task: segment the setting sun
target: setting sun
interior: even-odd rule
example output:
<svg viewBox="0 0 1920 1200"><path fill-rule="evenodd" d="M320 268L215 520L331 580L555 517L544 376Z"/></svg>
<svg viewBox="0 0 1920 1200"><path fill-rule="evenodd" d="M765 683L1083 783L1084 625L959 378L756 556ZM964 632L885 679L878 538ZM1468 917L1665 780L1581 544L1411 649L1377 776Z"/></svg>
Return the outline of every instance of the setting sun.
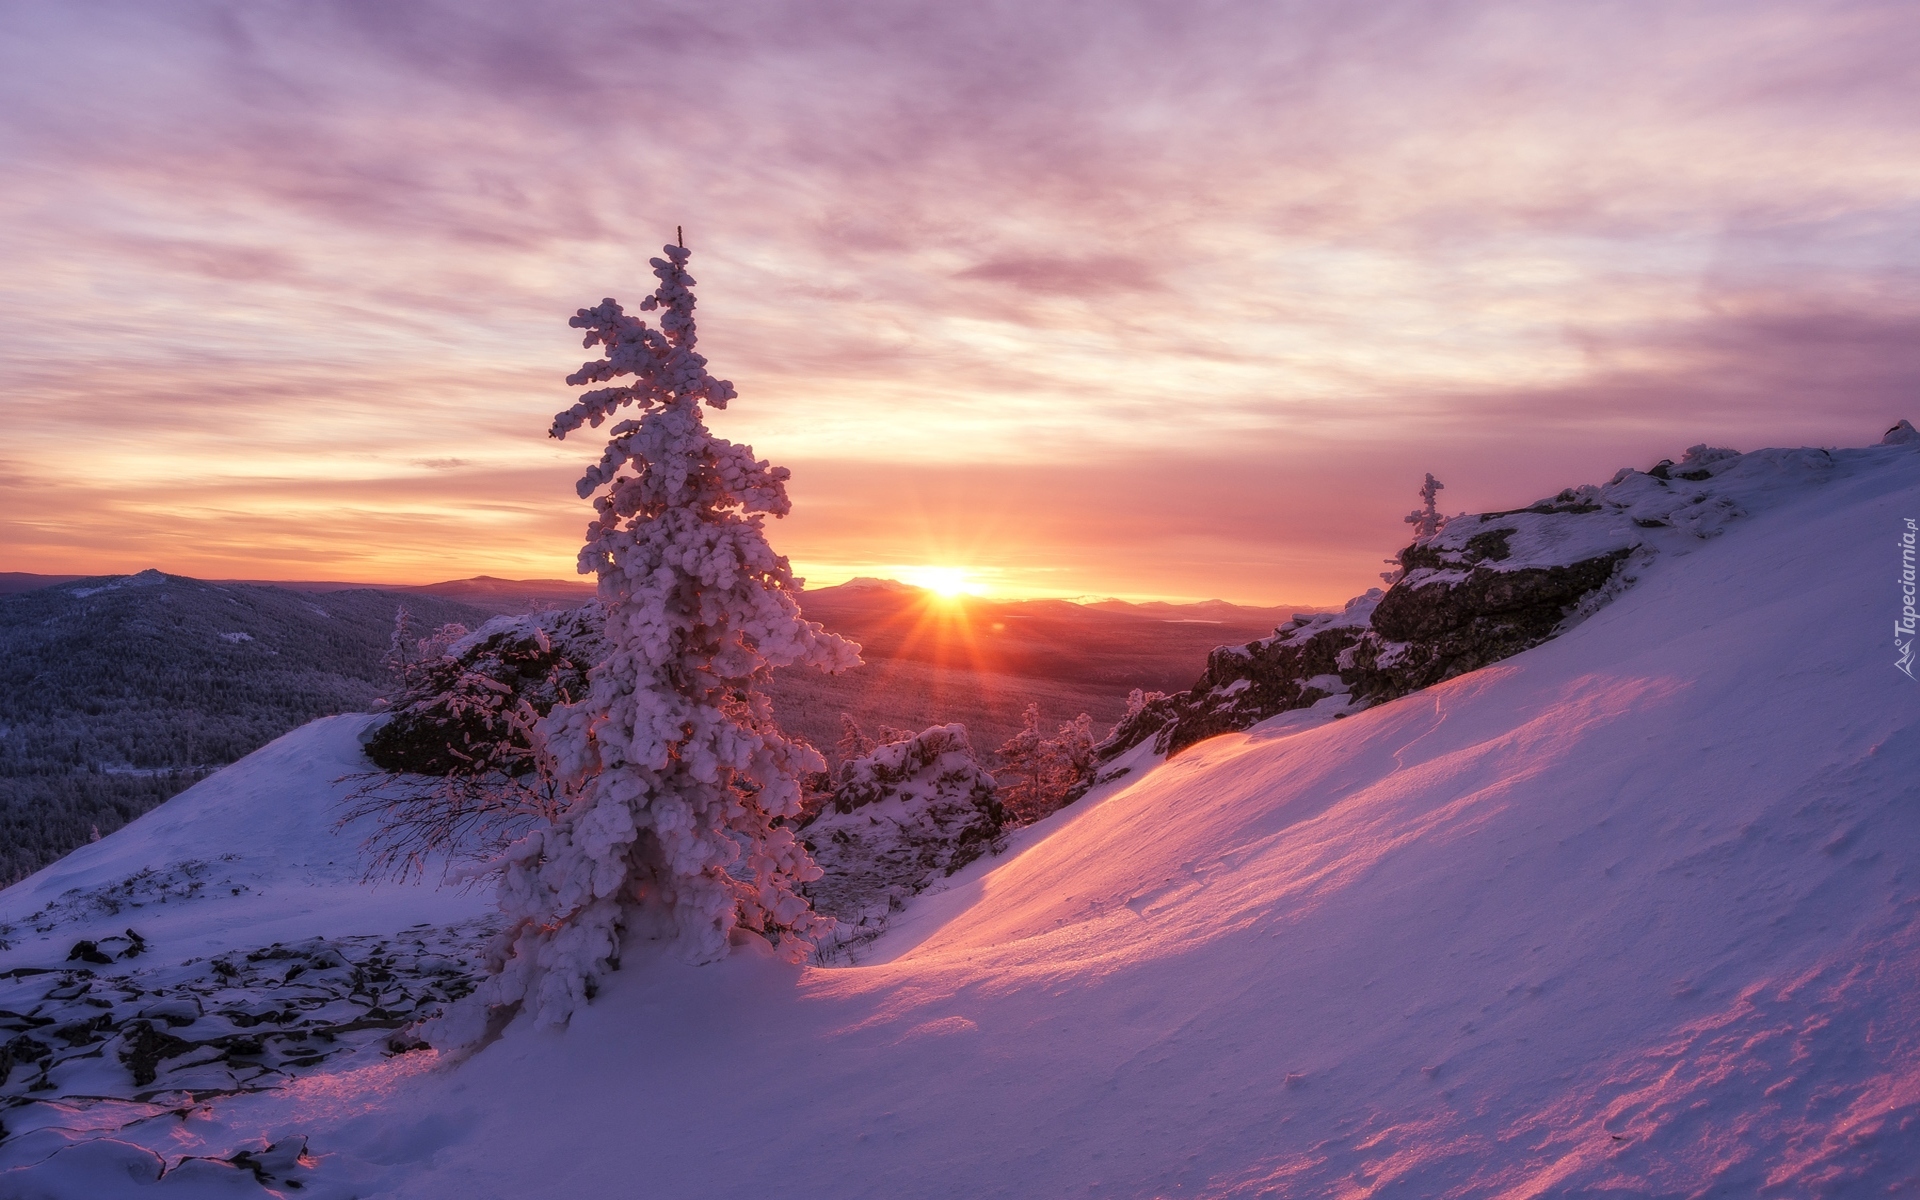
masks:
<svg viewBox="0 0 1920 1200"><path fill-rule="evenodd" d="M983 591L982 586L970 580L965 568L941 566L903 568L899 573L902 581L933 592L944 598L953 598L963 595L977 595Z"/></svg>

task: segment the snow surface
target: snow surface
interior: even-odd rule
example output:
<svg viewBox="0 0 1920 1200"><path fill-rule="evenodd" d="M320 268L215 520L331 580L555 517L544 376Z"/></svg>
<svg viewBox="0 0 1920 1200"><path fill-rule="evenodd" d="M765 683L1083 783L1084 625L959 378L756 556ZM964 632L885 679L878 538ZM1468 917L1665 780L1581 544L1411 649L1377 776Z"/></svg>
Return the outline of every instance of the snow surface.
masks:
<svg viewBox="0 0 1920 1200"><path fill-rule="evenodd" d="M118 935L131 921L160 956L199 955L318 936L349 936L396 931L423 921L439 923L467 920L492 910L485 891L436 886L439 876L429 871L429 884L365 883L360 830L335 831L339 801L354 789L353 776L373 769L360 751L361 737L379 717L348 714L314 721L212 775L111 835L85 846L0 894L0 971L62 960L73 941Z"/></svg>
<svg viewBox="0 0 1920 1200"><path fill-rule="evenodd" d="M1127 775L1019 836L1007 856L973 865L880 941L866 966L797 968L745 944L723 963L694 968L640 945L567 1031L536 1031L524 1018L463 1064L418 1052L122 1132L124 1151L94 1143L0 1177L0 1196L167 1194L130 1174L146 1146L167 1161L307 1137L306 1196L549 1197L648 1195L692 1197L1882 1195L1920 1188L1920 738L1920 690L1890 665L1898 530L1920 511L1920 446L1835 453L1832 468L1732 497L1751 518L1648 565L1635 587L1562 637L1494 666L1337 721L1295 712ZM7 916L57 895L65 878L106 881L165 839L168 855L300 844L306 877L262 884L262 896L354 892L256 772L249 788L210 789L227 771L1 897ZM321 738L310 727L260 752L284 755L290 795ZM379 903L440 904L429 892L392 890ZM205 903L239 920L248 897Z"/></svg>

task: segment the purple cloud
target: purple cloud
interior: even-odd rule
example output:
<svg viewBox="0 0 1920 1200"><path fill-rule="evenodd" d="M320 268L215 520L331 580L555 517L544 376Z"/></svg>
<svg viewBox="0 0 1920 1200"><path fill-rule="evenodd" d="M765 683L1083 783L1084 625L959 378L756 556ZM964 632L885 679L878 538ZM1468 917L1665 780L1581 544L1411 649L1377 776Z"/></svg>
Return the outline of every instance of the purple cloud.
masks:
<svg viewBox="0 0 1920 1200"><path fill-rule="evenodd" d="M579 351L564 318L581 304L643 291L646 259L676 224L695 247L704 347L743 390L727 428L774 460L826 465L788 529L816 562L879 561L920 534L861 470L908 488L903 462L944 482L929 510L977 520L1032 577L1069 563L1085 578L1065 589L1310 600L1368 581L1380 522L1394 534L1402 479L1435 469L1464 504L1478 485L1543 493L1695 442L1861 441L1916 395L1920 272L1911 106L1920 38L1909 4L1755 0L1672 3L1069 4L1022 9L927 4L384 4L225 4L12 6L0 24L0 416L32 504L0 515L0 555L99 564L115 534L232 549L276 519L250 497L259 479L333 479L341 549L371 529L431 559L433 542L395 534L409 524L472 545L499 502L566 544L580 520L564 478L578 452L540 439ZM327 543L294 536L314 499L289 496L285 537L321 562ZM98 476L141 481L144 509L94 494Z"/></svg>

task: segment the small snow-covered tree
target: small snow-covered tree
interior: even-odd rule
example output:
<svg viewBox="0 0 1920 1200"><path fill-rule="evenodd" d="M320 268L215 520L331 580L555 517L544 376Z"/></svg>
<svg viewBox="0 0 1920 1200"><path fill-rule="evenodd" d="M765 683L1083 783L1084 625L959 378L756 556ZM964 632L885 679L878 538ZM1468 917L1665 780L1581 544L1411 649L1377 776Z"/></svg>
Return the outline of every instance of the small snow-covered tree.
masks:
<svg viewBox="0 0 1920 1200"><path fill-rule="evenodd" d="M404 605L399 605L396 610L388 647L382 659L382 666L394 680L398 688L405 688L407 667L418 657L414 647L418 636L416 623L409 609Z"/></svg>
<svg viewBox="0 0 1920 1200"><path fill-rule="evenodd" d="M1091 717L1083 712L1073 721L1060 726L1053 741L1059 774L1065 783L1065 792L1069 793L1091 777L1093 769L1093 751L1096 744Z"/></svg>
<svg viewBox="0 0 1920 1200"><path fill-rule="evenodd" d="M1023 825L1037 819L1032 815L1041 804L1045 789L1045 770L1044 737L1038 703L1030 703L1024 711L1022 729L1005 741L997 750L1003 765L997 774L1002 780L1000 794L1002 802Z"/></svg>
<svg viewBox="0 0 1920 1200"><path fill-rule="evenodd" d="M422 664L429 663L445 656L449 647L469 633L467 626L456 622L444 624L432 633L423 635L420 625L405 604L396 607L388 648L382 658L382 666L391 676L396 693L406 691L415 685L418 671Z"/></svg>
<svg viewBox="0 0 1920 1200"><path fill-rule="evenodd" d="M1410 512L1403 520L1413 526L1416 539L1431 537L1444 526L1445 520L1437 511L1437 493L1446 486L1436 479L1431 473L1427 473L1419 494L1423 501L1423 506ZM1384 560L1392 569L1380 573L1380 577L1390 588L1406 576L1406 567L1399 557Z"/></svg>
<svg viewBox="0 0 1920 1200"><path fill-rule="evenodd" d="M864 732L856 720L849 714L843 712L841 716L842 730L841 736L836 745L836 755L843 764L849 761L860 758L872 753L876 745L875 740Z"/></svg>
<svg viewBox="0 0 1920 1200"><path fill-rule="evenodd" d="M1002 774L1012 777L1001 789L1001 801L1021 825L1033 823L1065 805L1093 775L1095 743L1090 715L1085 714L1059 727L1053 738L1044 735L1038 704L1029 704L1023 715L1023 728L997 750L1003 762Z"/></svg>
<svg viewBox="0 0 1920 1200"><path fill-rule="evenodd" d="M1446 486L1436 479L1431 473L1427 473L1419 494L1424 502L1422 508L1414 510L1404 518L1405 522L1414 526L1417 537L1430 537L1439 531L1444 523L1437 510L1437 493Z"/></svg>
<svg viewBox="0 0 1920 1200"><path fill-rule="evenodd" d="M571 319L605 355L582 366L567 382L599 385L554 419L551 435L561 439L632 404L637 416L613 424L604 454L577 484L596 509L580 557L581 572L598 574L608 657L591 671L586 699L553 709L542 728L569 803L560 817L516 843L503 861L499 900L509 922L493 954L494 974L429 1033L439 1045L470 1046L483 1041L490 1019L526 1006L541 1026L559 1026L595 994L598 979L617 964L623 933L666 938L690 962L723 957L737 928L763 935L794 961L802 960L831 922L814 914L797 889L820 874L787 822L801 811L801 775L826 769L819 753L780 734L761 688L772 667L801 663L833 672L858 664L858 647L800 618L792 569L766 542L764 519L788 513L787 471L708 431L702 406L721 409L736 395L731 384L710 374L697 345L687 250L672 244L651 262L659 284L640 309L661 312L657 330L609 299Z"/></svg>
<svg viewBox="0 0 1920 1200"><path fill-rule="evenodd" d="M1140 688L1132 688L1129 693L1124 713L1117 724L1136 719L1152 705L1166 698L1166 694L1158 691L1147 691Z"/></svg>

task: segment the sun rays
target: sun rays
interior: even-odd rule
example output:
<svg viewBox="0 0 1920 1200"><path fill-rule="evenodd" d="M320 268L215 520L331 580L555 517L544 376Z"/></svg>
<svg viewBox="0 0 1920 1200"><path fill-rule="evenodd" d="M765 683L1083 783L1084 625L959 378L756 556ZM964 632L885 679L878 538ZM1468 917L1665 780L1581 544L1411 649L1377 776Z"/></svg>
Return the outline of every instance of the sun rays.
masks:
<svg viewBox="0 0 1920 1200"><path fill-rule="evenodd" d="M950 601L966 595L983 595L986 586L974 580L967 568L954 566L927 565L903 568L900 572L901 581L934 593L939 598Z"/></svg>

